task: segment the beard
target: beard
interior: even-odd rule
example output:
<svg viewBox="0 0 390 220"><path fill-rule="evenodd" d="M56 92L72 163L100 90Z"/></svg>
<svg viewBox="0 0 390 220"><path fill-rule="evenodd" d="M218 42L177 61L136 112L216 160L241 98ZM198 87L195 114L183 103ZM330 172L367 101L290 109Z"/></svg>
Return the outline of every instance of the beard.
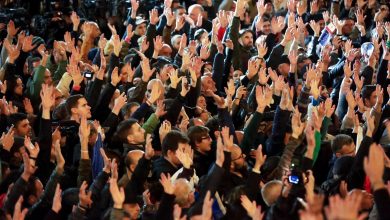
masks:
<svg viewBox="0 0 390 220"><path fill-rule="evenodd" d="M239 167L235 167L234 170L234 171L239 173L244 177L242 178L246 178L248 175L248 167L246 162L245 161L244 165L243 165Z"/></svg>

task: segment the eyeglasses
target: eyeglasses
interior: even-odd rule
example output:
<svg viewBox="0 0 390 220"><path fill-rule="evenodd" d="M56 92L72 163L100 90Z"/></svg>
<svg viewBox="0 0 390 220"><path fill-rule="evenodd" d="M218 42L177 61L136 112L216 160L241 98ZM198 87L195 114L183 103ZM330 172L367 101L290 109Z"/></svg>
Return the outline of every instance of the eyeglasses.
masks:
<svg viewBox="0 0 390 220"><path fill-rule="evenodd" d="M241 158L245 159L246 157L246 155L242 153L241 154L238 158L230 160L233 161L235 161L241 159Z"/></svg>
<svg viewBox="0 0 390 220"><path fill-rule="evenodd" d="M208 135L204 137L201 137L201 140L210 139L212 138Z"/></svg>

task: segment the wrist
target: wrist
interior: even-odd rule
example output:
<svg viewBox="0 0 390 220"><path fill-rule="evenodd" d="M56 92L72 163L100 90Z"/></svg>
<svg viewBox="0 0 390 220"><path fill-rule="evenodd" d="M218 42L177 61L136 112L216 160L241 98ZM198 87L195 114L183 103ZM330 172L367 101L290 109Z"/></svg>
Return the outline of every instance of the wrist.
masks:
<svg viewBox="0 0 390 220"><path fill-rule="evenodd" d="M113 208L118 209L123 209L123 204L121 203L122 204L114 203Z"/></svg>
<svg viewBox="0 0 390 220"><path fill-rule="evenodd" d="M377 180L375 180L371 181L372 189L375 191L379 189L385 188L385 184L384 184L383 180L379 179Z"/></svg>
<svg viewBox="0 0 390 220"><path fill-rule="evenodd" d="M265 108L266 107L257 107L256 111L259 113L263 113Z"/></svg>

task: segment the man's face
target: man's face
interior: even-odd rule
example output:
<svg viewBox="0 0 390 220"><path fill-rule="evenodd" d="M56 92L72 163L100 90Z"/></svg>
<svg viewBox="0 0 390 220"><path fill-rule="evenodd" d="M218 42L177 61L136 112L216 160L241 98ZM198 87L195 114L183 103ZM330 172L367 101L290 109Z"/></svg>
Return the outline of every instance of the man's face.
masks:
<svg viewBox="0 0 390 220"><path fill-rule="evenodd" d="M76 109L78 115L81 116L85 116L86 118L90 118L91 116L91 110L90 112L91 107L88 104L86 99L84 98L80 98L78 101L78 105Z"/></svg>
<svg viewBox="0 0 390 220"><path fill-rule="evenodd" d="M21 121L15 126L15 134L22 137L27 136L31 136L31 130L30 121L29 123L28 119L25 119Z"/></svg>
<svg viewBox="0 0 390 220"><path fill-rule="evenodd" d="M138 203L134 203L136 204L124 204L123 207L124 211L130 216L130 220L134 220L138 219L138 217L140 213L140 205L139 207Z"/></svg>
<svg viewBox="0 0 390 220"><path fill-rule="evenodd" d="M189 9L189 15L192 20L196 23L198 19L198 17L201 13L201 10L197 7L193 7Z"/></svg>
<svg viewBox="0 0 390 220"><path fill-rule="evenodd" d="M253 47L253 37L252 33L248 32L244 33L240 38L241 42L242 42L242 46L247 47L245 48L249 48Z"/></svg>
<svg viewBox="0 0 390 220"><path fill-rule="evenodd" d="M343 146L339 152L341 156L355 156L355 154L356 148L354 143L352 142L351 144L347 145L343 145Z"/></svg>
<svg viewBox="0 0 390 220"><path fill-rule="evenodd" d="M351 34L352 31L354 26L354 21L350 19L346 19L348 20L345 20L345 23L342 29L342 33L345 35L347 35Z"/></svg>
<svg viewBox="0 0 390 220"><path fill-rule="evenodd" d="M45 70L44 79L44 83L48 85L51 85L53 81L52 80L51 74L49 70L47 69Z"/></svg>
<svg viewBox="0 0 390 220"><path fill-rule="evenodd" d="M376 104L376 102L377 96L376 91L373 91L371 94L369 99L365 98L365 104L366 106L371 108L372 107Z"/></svg>
<svg viewBox="0 0 390 220"><path fill-rule="evenodd" d="M213 80L212 77L208 76L204 76L206 77L202 77L202 89L205 91L210 90L214 92L218 91L217 90L216 88L216 84Z"/></svg>
<svg viewBox="0 0 390 220"><path fill-rule="evenodd" d="M145 135L145 131L138 123L134 123L136 124L133 124L130 130L129 134L127 138L130 144L141 144L145 142L145 138L144 133Z"/></svg>
<svg viewBox="0 0 390 220"><path fill-rule="evenodd" d="M278 71L284 76L287 77L289 70L289 66L290 68L289 64L285 63L283 63L284 64L280 64L278 67Z"/></svg>
<svg viewBox="0 0 390 220"><path fill-rule="evenodd" d="M16 81L16 85L14 89L14 93L17 95L21 95L19 96L23 95L23 83L21 79L19 77Z"/></svg>
<svg viewBox="0 0 390 220"><path fill-rule="evenodd" d="M173 45L173 46L177 51L180 47L180 42L182 37L180 37L182 36L178 37L174 40Z"/></svg>
<svg viewBox="0 0 390 220"><path fill-rule="evenodd" d="M211 146L212 140L210 136L208 135L210 134L205 134L201 137L200 142L197 142L197 148L199 152L204 153L209 152L211 150Z"/></svg>
<svg viewBox="0 0 390 220"><path fill-rule="evenodd" d="M176 17L176 19L177 19L182 16L186 13L186 10L182 8L181 9L177 9L175 13Z"/></svg>
<svg viewBox="0 0 390 220"><path fill-rule="evenodd" d="M266 35L268 35L271 31L271 25L270 21L267 21L263 22L263 23L261 27L261 31Z"/></svg>
<svg viewBox="0 0 390 220"><path fill-rule="evenodd" d="M142 24L137 25L134 32L139 36L141 36L145 35L146 31L146 23L142 23Z"/></svg>
<svg viewBox="0 0 390 220"><path fill-rule="evenodd" d="M204 111L207 107L207 105L205 97L201 96L200 95L197 101L197 106L203 109Z"/></svg>

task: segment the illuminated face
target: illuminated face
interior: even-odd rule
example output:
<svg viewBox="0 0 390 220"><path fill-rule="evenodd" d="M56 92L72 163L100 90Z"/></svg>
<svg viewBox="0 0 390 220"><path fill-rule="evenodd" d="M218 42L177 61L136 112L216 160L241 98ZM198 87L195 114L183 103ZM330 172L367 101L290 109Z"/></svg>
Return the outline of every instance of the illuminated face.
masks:
<svg viewBox="0 0 390 220"><path fill-rule="evenodd" d="M249 48L253 46L253 37L252 33L248 32L245 32L240 38L240 40L242 44L242 46Z"/></svg>
<svg viewBox="0 0 390 220"><path fill-rule="evenodd" d="M137 25L134 31L136 35L137 34L138 36L142 36L146 34L146 23L142 23L142 24Z"/></svg>
<svg viewBox="0 0 390 220"><path fill-rule="evenodd" d="M30 136L31 132L31 128L30 123L28 120L29 119L25 119L21 121L16 125L18 126L15 126L15 134L22 137L26 136Z"/></svg>
<svg viewBox="0 0 390 220"><path fill-rule="evenodd" d="M132 144L141 144L145 142L145 131L138 123L134 123L129 131L129 133L127 137L129 143Z"/></svg>
<svg viewBox="0 0 390 220"><path fill-rule="evenodd" d="M21 79L19 77L16 81L16 85L14 89L14 93L17 95L18 95L22 96L23 94L23 83Z"/></svg>
<svg viewBox="0 0 390 220"><path fill-rule="evenodd" d="M71 108L76 110L74 112L78 114L80 116L85 116L86 118L90 118L91 116L91 110L90 112L91 107L88 104L87 100L84 98L80 98L79 100L78 98L78 103L77 108Z"/></svg>

